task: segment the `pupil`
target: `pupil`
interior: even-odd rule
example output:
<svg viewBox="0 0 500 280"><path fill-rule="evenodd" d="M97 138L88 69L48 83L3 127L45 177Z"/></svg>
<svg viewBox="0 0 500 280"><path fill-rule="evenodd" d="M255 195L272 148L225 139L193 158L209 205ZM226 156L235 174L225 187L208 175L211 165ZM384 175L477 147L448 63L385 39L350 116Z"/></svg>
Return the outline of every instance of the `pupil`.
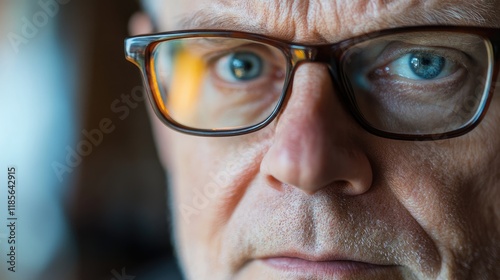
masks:
<svg viewBox="0 0 500 280"><path fill-rule="evenodd" d="M444 67L445 63L445 58L437 55L424 53L414 53L410 58L410 67L414 74L415 74L421 78L426 79L432 79L438 76L442 71Z"/></svg>
<svg viewBox="0 0 500 280"><path fill-rule="evenodd" d="M241 52L233 55L231 59L230 64L231 72L236 79L243 80L248 80L256 78L261 74L262 68L262 62L261 58L256 55L252 53L246 52Z"/></svg>

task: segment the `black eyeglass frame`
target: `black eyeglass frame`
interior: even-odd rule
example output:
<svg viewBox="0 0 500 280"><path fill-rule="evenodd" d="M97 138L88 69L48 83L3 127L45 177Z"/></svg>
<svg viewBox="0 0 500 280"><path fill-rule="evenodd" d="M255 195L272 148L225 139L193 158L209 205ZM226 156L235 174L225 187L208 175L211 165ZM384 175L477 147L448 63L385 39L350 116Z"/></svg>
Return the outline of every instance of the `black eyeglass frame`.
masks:
<svg viewBox="0 0 500 280"><path fill-rule="evenodd" d="M483 118L490 104L500 69L500 28L461 26L414 26L381 30L361 35L332 44L308 45L289 42L259 34L236 31L222 30L192 30L176 31L130 37L125 39L125 50L126 58L140 68L147 90L149 99L157 116L169 127L183 133L200 136L236 136L250 133L262 129L274 120L281 110L291 91L290 86L297 68L300 64L308 62L319 62L327 64L336 91L340 94L340 98L356 121L368 132L381 137L399 140L435 140L446 139L460 136L469 132L478 125ZM452 32L473 34L483 37L492 45L493 59L489 63L491 69L485 85L486 102L479 108L474 119L465 126L449 132L434 134L400 134L377 129L372 126L365 120L360 112L341 68L344 53L356 44L379 37L401 33L420 32ZM266 119L257 124L239 129L229 130L209 130L192 128L181 124L172 119L167 112L162 112L159 103L160 92L154 69L154 59L152 55L157 45L165 41L200 37L215 37L243 39L270 45L280 50L285 56L287 60L287 67L283 90L278 102L273 111Z"/></svg>

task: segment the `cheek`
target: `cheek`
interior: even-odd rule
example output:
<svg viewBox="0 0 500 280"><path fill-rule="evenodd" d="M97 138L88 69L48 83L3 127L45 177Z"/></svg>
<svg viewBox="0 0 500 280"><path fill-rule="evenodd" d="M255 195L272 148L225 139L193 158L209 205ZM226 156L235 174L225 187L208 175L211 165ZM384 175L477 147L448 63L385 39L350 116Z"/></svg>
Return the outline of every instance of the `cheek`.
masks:
<svg viewBox="0 0 500 280"><path fill-rule="evenodd" d="M206 265L211 257L208 250L199 250L211 243L207 229L212 225L212 212L214 201L214 190L209 177L216 165L215 157L199 143L200 139L196 139L192 137L175 133L169 133L167 152L167 168L169 179L169 190L171 198L171 206L174 223L176 246L184 267L190 267L186 271L190 273L201 273L210 269ZM191 280L199 278L195 275L190 275Z"/></svg>
<svg viewBox="0 0 500 280"><path fill-rule="evenodd" d="M168 164L167 168L170 178L170 191L172 195L172 208L175 219L176 237L185 261L197 266L203 263L207 264L212 262L214 257L217 256L221 233L224 229L223 225L231 216L243 195L249 183L259 171L261 157L267 146L262 138L262 133L240 137L220 138L206 138L189 136L167 131L168 145L165 149Z"/></svg>
<svg viewBox="0 0 500 280"><path fill-rule="evenodd" d="M420 225L436 244L445 263L471 262L478 255L488 255L480 249L494 246L489 236L500 236L495 226L499 223L498 216L492 215L491 210L499 208L498 204L500 193L497 181L500 165L500 140L495 135L500 135L500 127L495 123L500 123L499 111L500 106L498 97L492 103L486 117L476 129L464 136L448 140L431 142L395 142L390 145L385 143L374 147L374 158L377 174L375 184L381 184L389 187L399 202Z"/></svg>
<svg viewBox="0 0 500 280"><path fill-rule="evenodd" d="M444 244L450 242L459 242L463 237L456 241L448 240L450 231L456 234L461 234L463 219L461 219L461 209L463 202L460 201L464 186L458 176L457 170L453 170L450 166L441 161L435 161L431 162L419 159L423 154L419 152L419 156L412 155L411 151L406 157L396 160L397 164L389 167L381 167L393 171L384 173L384 183L388 185L398 201L431 237L435 241L437 246L454 247L459 244ZM393 158L398 159L395 153Z"/></svg>

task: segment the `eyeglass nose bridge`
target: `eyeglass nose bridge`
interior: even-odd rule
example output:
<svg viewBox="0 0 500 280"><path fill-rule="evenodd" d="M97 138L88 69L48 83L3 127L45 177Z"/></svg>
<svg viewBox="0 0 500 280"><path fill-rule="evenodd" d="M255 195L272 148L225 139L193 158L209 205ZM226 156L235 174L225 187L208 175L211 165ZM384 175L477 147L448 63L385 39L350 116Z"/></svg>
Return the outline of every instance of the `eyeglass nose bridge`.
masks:
<svg viewBox="0 0 500 280"><path fill-rule="evenodd" d="M286 82L285 89L286 94L278 106L280 111L283 110L282 105L288 101L291 95L291 89L298 66L308 63L324 64L327 68L328 73L335 91L343 105L356 119L357 116L352 107L354 106L355 102L349 93L351 85L345 82L343 75L341 72L341 62L343 50L338 44L329 44L327 45L306 46L302 45L288 45L291 56L291 67L288 79Z"/></svg>
<svg viewBox="0 0 500 280"><path fill-rule="evenodd" d="M294 78L297 67L305 63L315 63L324 64L327 68L335 88L343 94L346 86L342 81L342 75L339 71L340 67L340 62L341 52L337 45L318 45L314 46L292 45L289 48L291 66L289 80L286 86L288 92L290 83Z"/></svg>
<svg viewBox="0 0 500 280"><path fill-rule="evenodd" d="M295 66L301 62L312 61L316 60L317 53L317 49L311 47L301 46L291 46L291 57L292 65Z"/></svg>
<svg viewBox="0 0 500 280"><path fill-rule="evenodd" d="M329 63L334 55L335 49L327 45L321 46L311 46L295 45L290 46L291 59L294 66L299 63L304 62L320 62Z"/></svg>
<svg viewBox="0 0 500 280"><path fill-rule="evenodd" d="M325 64L328 68L332 77L335 81L333 82L339 82L338 77L339 62L339 58L341 53L338 48L334 45L321 45L313 46L295 45L291 45L289 50L291 63L291 72L295 72L298 66L304 63L312 62L317 63L321 63Z"/></svg>

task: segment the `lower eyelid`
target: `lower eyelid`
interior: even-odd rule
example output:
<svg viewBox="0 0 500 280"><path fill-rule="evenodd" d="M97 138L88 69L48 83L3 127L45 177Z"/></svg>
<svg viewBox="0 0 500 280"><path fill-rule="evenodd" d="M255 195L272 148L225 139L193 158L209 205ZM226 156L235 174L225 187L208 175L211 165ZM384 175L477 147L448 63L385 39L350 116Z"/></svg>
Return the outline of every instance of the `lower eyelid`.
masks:
<svg viewBox="0 0 500 280"><path fill-rule="evenodd" d="M433 97L436 98L449 99L452 95L456 94L458 88L460 88L466 83L470 82L470 76L465 69L460 69L449 76L438 80L428 81L420 81L416 84L414 80L404 78L392 79L382 78L374 85L378 90L375 91L380 93L388 92L387 88L394 89L399 88L398 92L401 98L404 98L412 96L418 97L422 93L438 92L438 88L443 90L439 90L440 95Z"/></svg>
<svg viewBox="0 0 500 280"><path fill-rule="evenodd" d="M214 85L221 88L225 88L231 90L235 90L243 88L256 88L267 85L273 82L271 78L271 72L273 73L272 76L276 76L274 75L276 68L272 69L267 69L268 67L264 70L264 74L260 77L254 80L248 81L236 81L234 82L226 81L216 73L212 66L208 69L211 69L209 75L212 77Z"/></svg>

